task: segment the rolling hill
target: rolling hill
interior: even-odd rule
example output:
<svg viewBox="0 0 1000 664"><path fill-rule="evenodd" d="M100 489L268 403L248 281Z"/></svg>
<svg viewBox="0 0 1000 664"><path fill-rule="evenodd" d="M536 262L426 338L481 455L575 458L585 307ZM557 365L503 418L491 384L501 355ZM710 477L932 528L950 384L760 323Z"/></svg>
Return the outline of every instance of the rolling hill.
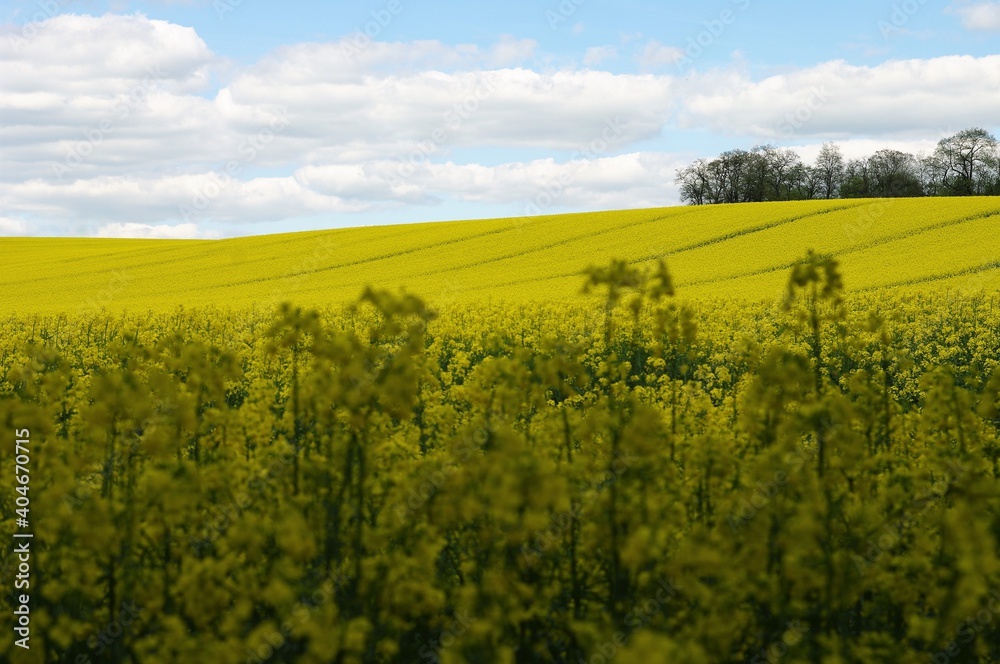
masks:
<svg viewBox="0 0 1000 664"><path fill-rule="evenodd" d="M848 291L884 288L999 288L1000 278L1000 197L810 201L646 209L531 217L354 228L213 240L145 240L54 238L15 238L0 240L0 284L3 313L170 310L178 306L262 307L290 299L307 306L354 300L366 284L392 289L403 287L439 305L450 302L558 300L578 295L582 269L617 257L644 264L665 257L680 295L700 298L722 296L762 299L781 295L789 267L810 248L838 257Z"/></svg>

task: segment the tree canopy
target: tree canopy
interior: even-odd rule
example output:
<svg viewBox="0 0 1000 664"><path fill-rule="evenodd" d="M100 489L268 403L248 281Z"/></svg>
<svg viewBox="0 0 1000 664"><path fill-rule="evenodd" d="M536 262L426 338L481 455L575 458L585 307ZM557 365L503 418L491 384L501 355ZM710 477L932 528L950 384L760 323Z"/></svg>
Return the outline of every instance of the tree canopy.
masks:
<svg viewBox="0 0 1000 664"><path fill-rule="evenodd" d="M814 163L808 166L794 150L767 145L758 145L749 150L735 149L724 152L715 159L699 159L688 166L677 170L675 179L683 202L699 205L704 204L840 198L1000 195L1000 148L995 137L983 128L971 128L941 140L932 154L920 156L892 149L882 149L867 157L847 160L838 146L832 143L824 143Z"/></svg>

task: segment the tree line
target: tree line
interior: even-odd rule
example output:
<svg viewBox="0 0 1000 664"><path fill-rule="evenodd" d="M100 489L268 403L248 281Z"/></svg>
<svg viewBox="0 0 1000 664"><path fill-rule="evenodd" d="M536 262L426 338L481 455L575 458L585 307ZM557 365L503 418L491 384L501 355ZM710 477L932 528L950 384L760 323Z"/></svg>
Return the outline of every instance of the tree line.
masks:
<svg viewBox="0 0 1000 664"><path fill-rule="evenodd" d="M840 148L834 143L824 143L814 164L806 164L794 150L761 144L749 150L737 149L726 151L713 160L700 159L676 172L675 183L679 185L682 202L698 205L709 204L814 199L943 196L1000 195L1000 150L997 139L985 129L972 127L940 141L931 155L923 156L892 149L882 149L865 158L846 160Z"/></svg>

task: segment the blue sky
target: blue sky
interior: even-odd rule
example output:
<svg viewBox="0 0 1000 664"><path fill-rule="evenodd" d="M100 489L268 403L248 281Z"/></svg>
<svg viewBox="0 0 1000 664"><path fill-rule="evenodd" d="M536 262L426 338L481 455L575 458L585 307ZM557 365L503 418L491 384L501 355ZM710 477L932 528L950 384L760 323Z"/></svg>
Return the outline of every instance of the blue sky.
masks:
<svg viewBox="0 0 1000 664"><path fill-rule="evenodd" d="M795 147L808 160L825 140L837 142L850 158L885 146L927 153L941 137L973 125L997 131L1000 114L1000 2L982 0L814 3L725 0L703 3L578 0L539 2L468 3L403 0L333 3L209 0L129 2L50 0L18 2L0 2L0 149L0 233L11 235L103 235L166 237L216 237L343 226L677 204L672 172L694 158L763 143Z"/></svg>

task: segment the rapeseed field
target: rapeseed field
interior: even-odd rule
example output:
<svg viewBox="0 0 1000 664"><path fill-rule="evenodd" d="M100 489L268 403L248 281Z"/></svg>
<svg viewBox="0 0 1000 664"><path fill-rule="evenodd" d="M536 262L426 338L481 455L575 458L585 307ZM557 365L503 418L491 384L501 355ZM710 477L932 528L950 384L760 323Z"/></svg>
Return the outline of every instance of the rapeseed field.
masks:
<svg viewBox="0 0 1000 664"><path fill-rule="evenodd" d="M0 661L163 664L386 662L749 663L1000 662L1000 303L997 199L931 199L725 205L355 229L214 241L155 241L22 239L0 241L0 278L6 297L0 317L0 413L6 447L0 458L0 536L0 569L16 590L0 594L0 612L14 620L0 634Z"/></svg>
<svg viewBox="0 0 1000 664"><path fill-rule="evenodd" d="M646 267L666 257L677 284L687 296L770 298L791 265L809 248L836 256L845 265L847 291L920 282L926 288L949 284L949 278L993 269L1000 253L1000 237L995 231L1000 205L995 197L808 201L669 208L359 228L204 241L31 238L0 241L0 287L6 295L0 307L6 312L58 313L68 311L171 311L175 306L272 307L288 299L309 307L350 303L367 284L419 293L430 303L501 301L511 302L572 301L577 297L581 270L615 258Z"/></svg>

